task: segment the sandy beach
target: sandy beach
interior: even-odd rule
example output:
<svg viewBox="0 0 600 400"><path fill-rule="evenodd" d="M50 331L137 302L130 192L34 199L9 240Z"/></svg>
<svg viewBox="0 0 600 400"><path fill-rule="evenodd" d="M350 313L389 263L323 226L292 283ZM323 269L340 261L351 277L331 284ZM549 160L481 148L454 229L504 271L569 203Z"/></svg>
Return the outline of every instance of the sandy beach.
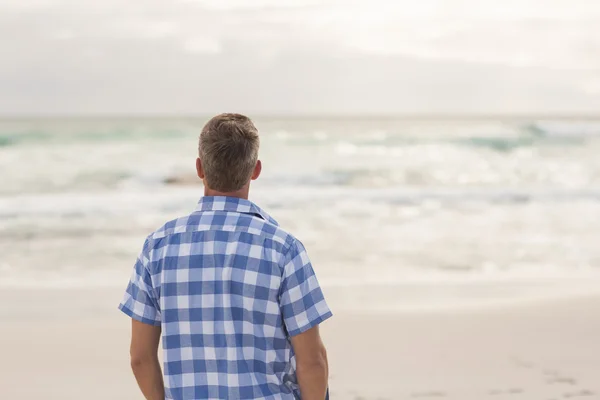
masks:
<svg viewBox="0 0 600 400"><path fill-rule="evenodd" d="M600 123L598 119L556 121L551 118L516 117L414 120L361 117L289 118L263 116L257 122L261 135L264 172L253 187L251 198L305 244L335 316L322 327L330 357L332 398L345 400L438 399L476 400L495 399L554 400L574 398L600 399L600 247L597 240L600 229ZM145 237L167 221L191 212L203 192L200 183L188 186L203 118L66 118L0 120L0 305L0 399L141 399L129 366L129 319L116 310Z"/></svg>
<svg viewBox="0 0 600 400"><path fill-rule="evenodd" d="M265 364L276 364L288 380L287 349L268 349L281 342L279 311L289 332L300 332L314 316L328 317L316 281L334 315L320 326L329 357L329 387L332 400L600 400L600 0L429 0L425 1L243 0L120 1L0 0L0 400L144 400L130 368L131 319L117 309L130 279L131 309L147 322L159 320L153 311L158 296L164 327L172 396L206 393L277 393ZM307 354L320 349L307 340ZM136 358L146 360L142 344ZM277 291L280 305L268 299Z"/></svg>
<svg viewBox="0 0 600 400"><path fill-rule="evenodd" d="M324 338L328 347L330 359L332 397L339 399L453 399L468 400L493 399L600 399L600 295L569 299L540 301L496 307L376 313L338 311L334 318L323 325ZM79 290L4 290L0 293L2 325L0 372L2 377L1 399L141 399L128 366L128 318L115 309L122 291L114 289ZM331 302L335 311L335 294Z"/></svg>

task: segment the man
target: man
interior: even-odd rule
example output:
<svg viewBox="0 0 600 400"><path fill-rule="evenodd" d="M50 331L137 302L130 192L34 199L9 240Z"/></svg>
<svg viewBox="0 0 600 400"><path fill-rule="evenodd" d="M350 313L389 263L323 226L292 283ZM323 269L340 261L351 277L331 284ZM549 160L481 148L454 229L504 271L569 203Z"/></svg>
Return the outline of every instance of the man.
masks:
<svg viewBox="0 0 600 400"><path fill-rule="evenodd" d="M138 258L120 309L132 318L131 365L141 391L148 400L219 399L285 399L324 400L327 394L328 364L318 325L332 315L325 301L307 254L301 242L280 228L275 220L248 199L250 181L259 178L262 166L258 159L259 139L257 130L249 118L238 114L222 114L211 119L202 130L199 142L199 157L196 161L197 174L204 182L205 191L195 211L189 215L169 222L148 237ZM164 382L157 354L161 334L164 352Z"/></svg>

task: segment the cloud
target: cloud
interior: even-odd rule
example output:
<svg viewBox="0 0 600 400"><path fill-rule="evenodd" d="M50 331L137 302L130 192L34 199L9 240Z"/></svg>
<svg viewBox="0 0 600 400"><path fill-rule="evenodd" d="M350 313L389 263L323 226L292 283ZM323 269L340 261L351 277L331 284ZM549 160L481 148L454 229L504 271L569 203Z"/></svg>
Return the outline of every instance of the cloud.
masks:
<svg viewBox="0 0 600 400"><path fill-rule="evenodd" d="M212 38L199 36L200 37L193 37L189 38L184 41L183 46L184 50L190 53L207 53L209 54L220 53L222 50L221 44L216 40Z"/></svg>
<svg viewBox="0 0 600 400"><path fill-rule="evenodd" d="M600 74L600 3L595 0L421 0L417 1L401 0L254 0L133 0L125 2L113 0L3 0L0 11L0 113L29 112L191 112L198 109L249 108L263 112L387 112L503 110L594 110L600 107L597 79Z"/></svg>
<svg viewBox="0 0 600 400"><path fill-rule="evenodd" d="M53 38L57 39L58 40L70 40L75 38L76 37L76 33L72 30L67 28L63 28L58 30L54 33Z"/></svg>
<svg viewBox="0 0 600 400"><path fill-rule="evenodd" d="M206 9L211 9L229 11L235 10L237 11L241 10L273 8L293 8L311 6L316 6L324 3L324 1L312 0L254 0L250 1L246 0L179 0L183 3L189 3L198 5Z"/></svg>
<svg viewBox="0 0 600 400"><path fill-rule="evenodd" d="M582 84L582 88L583 92L591 96L600 96L600 78L595 78L586 81Z"/></svg>
<svg viewBox="0 0 600 400"><path fill-rule="evenodd" d="M547 2L526 0L497 2L461 0L457 1L437 0L383 2L375 0L368 5L364 3L351 8L332 8L321 13L312 20L312 24L324 35L336 37L337 41L351 52L360 52L364 54L401 55L412 57L504 65L514 67L540 67L556 69L581 70L600 70L600 36L597 28L600 24L600 3L589 1L562 2L552 1Z"/></svg>
<svg viewBox="0 0 600 400"><path fill-rule="evenodd" d="M180 25L174 21L158 19L127 18L119 21L118 25L114 27L116 35L121 35L127 37L131 37L145 39L162 39L176 36L180 31Z"/></svg>

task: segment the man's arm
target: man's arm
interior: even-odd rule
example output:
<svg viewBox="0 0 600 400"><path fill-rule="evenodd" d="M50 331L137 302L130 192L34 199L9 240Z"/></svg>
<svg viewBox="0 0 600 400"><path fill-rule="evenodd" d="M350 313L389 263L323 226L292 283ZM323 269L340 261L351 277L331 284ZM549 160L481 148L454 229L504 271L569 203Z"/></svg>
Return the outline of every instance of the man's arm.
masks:
<svg viewBox="0 0 600 400"><path fill-rule="evenodd" d="M319 334L319 324L331 317L332 314L326 302L305 249L301 242L295 240L290 246L283 258L282 267L283 271L279 302L282 315L296 358L296 372L301 394L302 400L322 400L326 398L328 379L328 367L326 351Z"/></svg>
<svg viewBox="0 0 600 400"><path fill-rule="evenodd" d="M158 358L158 349L161 332L161 327L151 325L132 319L132 334L130 352L132 369L138 384L143 394L147 400L164 400L165 398L163 377Z"/></svg>
<svg viewBox="0 0 600 400"><path fill-rule="evenodd" d="M308 330L290 338L296 358L296 371L302 400L321 400L325 399L328 386L328 364L326 351L319 332L319 326L317 325Z"/></svg>

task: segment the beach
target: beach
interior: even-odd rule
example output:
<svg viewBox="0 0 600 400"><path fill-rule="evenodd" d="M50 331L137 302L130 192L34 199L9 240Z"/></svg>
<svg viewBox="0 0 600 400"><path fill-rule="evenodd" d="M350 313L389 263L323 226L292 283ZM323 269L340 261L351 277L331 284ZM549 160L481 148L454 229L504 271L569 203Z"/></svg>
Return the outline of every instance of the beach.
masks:
<svg viewBox="0 0 600 400"><path fill-rule="evenodd" d="M580 296L571 298L533 301L493 306L387 312L353 312L343 309L321 326L330 361L330 381L332 398L357 400L410 399L458 399L462 400L501 399L547 400L568 398L589 400L600 399L600 344L600 296ZM128 363L129 319L116 309L122 291L113 289L77 290L22 290L1 291L2 345L0 367L2 399L41 399L141 399ZM331 293L331 305L335 312L338 301L335 293Z"/></svg>
<svg viewBox="0 0 600 400"><path fill-rule="evenodd" d="M320 346L310 339L286 339L326 316L320 330L328 352L331 400L600 400L600 0L511 1L457 0L396 1L234 0L128 1L4 0L0 7L0 400L143 400L130 366L131 319L117 308L129 290L121 307L146 322L162 324L167 361L168 396L210 400L230 396L268 396L294 379L294 350L309 386L321 380ZM145 376L145 344L135 342L134 359Z"/></svg>
<svg viewBox="0 0 600 400"><path fill-rule="evenodd" d="M262 176L253 183L250 198L304 244L335 317L323 324L323 335L329 352L333 400L436 399L480 400L485 399L600 399L600 246L600 121L501 119L436 120L308 118L289 119L263 117L255 121L261 133ZM0 399L140 399L128 362L129 319L116 309L146 236L171 219L191 213L204 190L194 173L198 134L203 118L58 119L0 119L0 336Z"/></svg>

